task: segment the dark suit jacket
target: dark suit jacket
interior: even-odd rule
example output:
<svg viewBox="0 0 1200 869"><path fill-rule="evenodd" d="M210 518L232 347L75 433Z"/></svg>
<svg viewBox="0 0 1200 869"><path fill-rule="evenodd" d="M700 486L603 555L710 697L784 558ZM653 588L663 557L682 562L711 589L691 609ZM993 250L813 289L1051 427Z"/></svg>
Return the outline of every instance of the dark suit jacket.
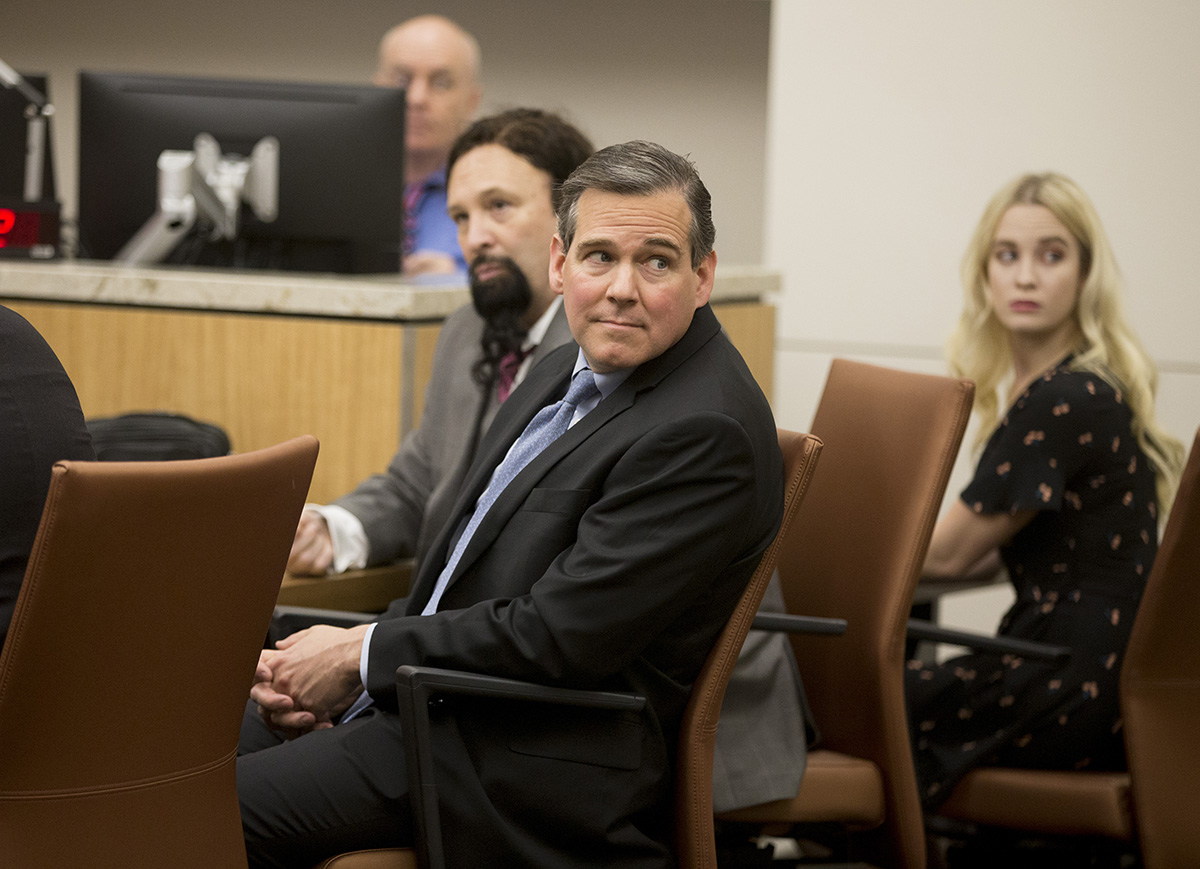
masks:
<svg viewBox="0 0 1200 869"><path fill-rule="evenodd" d="M64 459L91 460L95 458L76 392L56 355L34 327L12 310L0 306L0 646L5 638L41 517L54 462Z"/></svg>
<svg viewBox="0 0 1200 869"><path fill-rule="evenodd" d="M449 316L440 331L420 425L407 435L384 473L374 475L334 503L348 510L362 522L369 543L368 564L373 565L415 555L419 562L446 521L477 444L499 407L494 388L481 386L471 377L471 368L479 358L483 320L470 303ZM534 364L552 350L572 340L561 305L531 357Z"/></svg>
<svg viewBox="0 0 1200 869"><path fill-rule="evenodd" d="M435 738L441 796L450 865L469 865L486 853L492 866L670 866L672 775L679 722L693 679L780 522L783 496L782 465L770 406L706 305L676 346L636 369L620 387L527 466L501 494L469 544L435 615L420 618L459 521L449 522L420 568L404 612L389 610L375 628L370 647L367 688L381 706L395 708L394 671L402 662L465 669L553 684L635 691L648 696L648 707L639 717L460 701ZM550 354L503 405L481 446L452 514L456 520L469 513L498 462L537 410L564 395L578 349L570 344Z"/></svg>

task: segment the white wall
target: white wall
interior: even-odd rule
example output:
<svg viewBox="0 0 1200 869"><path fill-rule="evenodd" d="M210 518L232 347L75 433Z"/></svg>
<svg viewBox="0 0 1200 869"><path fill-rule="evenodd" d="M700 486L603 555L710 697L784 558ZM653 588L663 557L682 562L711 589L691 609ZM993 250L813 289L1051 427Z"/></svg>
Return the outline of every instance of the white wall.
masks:
<svg viewBox="0 0 1200 869"><path fill-rule="evenodd" d="M190 4L152 0L42 0L36 3L5 3L0 36L0 59L21 70L50 72L53 99L60 111L55 139L64 211L74 214L76 179L76 75L80 69L336 82L367 82L374 70L378 39L387 28L412 15L430 11L445 13L477 35L484 55L485 113L519 104L561 110L599 145L645 137L692 156L714 195L722 262L749 264L761 261L766 112L767 53L770 5L760 0L606 0L602 4L570 0L443 0L435 5L375 0L338 3L325 0L207 0Z"/></svg>
<svg viewBox="0 0 1200 869"><path fill-rule="evenodd" d="M1200 105L1200 4L1179 0L985 0L912 0L901 4L866 0L774 0L772 18L768 137L765 260L784 274L779 320L775 406L780 425L802 428L809 424L831 355L846 355L913 370L944 372L940 349L960 309L958 266L965 244L988 198L1000 185L1021 172L1055 169L1071 176L1089 192L1105 222L1127 281L1130 318L1163 370L1158 413L1171 431L1189 444L1200 420L1200 294L1193 255L1200 232ZM959 620L990 630L1006 597L990 595L983 605L969 598ZM970 472L961 460L950 488L956 493Z"/></svg>

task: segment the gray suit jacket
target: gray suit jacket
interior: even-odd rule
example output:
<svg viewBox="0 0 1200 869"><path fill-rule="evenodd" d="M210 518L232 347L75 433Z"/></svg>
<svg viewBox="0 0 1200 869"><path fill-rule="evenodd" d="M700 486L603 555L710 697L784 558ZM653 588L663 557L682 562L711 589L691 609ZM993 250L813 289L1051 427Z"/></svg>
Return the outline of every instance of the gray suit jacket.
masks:
<svg viewBox="0 0 1200 869"><path fill-rule="evenodd" d="M384 473L374 475L334 503L348 510L362 522L369 544L368 565L388 563L402 557L415 556L419 562L446 520L477 445L499 406L493 387L481 387L471 376L471 368L479 358L483 320L469 303L447 318L438 338L421 421L417 429L407 435ZM549 324L545 337L532 353L532 364L536 364L544 355L572 339L561 305Z"/></svg>
<svg viewBox="0 0 1200 869"><path fill-rule="evenodd" d="M471 367L479 357L483 320L469 304L447 318L439 337L421 423L404 441L385 473L373 476L335 503L352 512L363 524L369 543L369 564L380 564L411 555L421 561L439 530L446 523L477 446L499 407L494 390L481 387L470 377ZM805 732L798 675L786 635L750 632L734 670L721 713L714 760L714 808L722 811L795 795L804 770ZM561 305L532 356L533 366L554 349L573 340ZM783 611L782 595L774 578L761 607L766 611Z"/></svg>

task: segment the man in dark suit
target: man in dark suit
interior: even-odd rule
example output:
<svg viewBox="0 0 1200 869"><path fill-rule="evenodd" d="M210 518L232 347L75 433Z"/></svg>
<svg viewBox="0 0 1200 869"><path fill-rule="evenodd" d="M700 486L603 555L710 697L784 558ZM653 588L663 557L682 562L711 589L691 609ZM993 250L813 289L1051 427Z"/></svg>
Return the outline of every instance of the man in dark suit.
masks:
<svg viewBox="0 0 1200 869"><path fill-rule="evenodd" d="M552 113L519 107L477 121L453 144L448 161L450 214L459 230L459 241L469 267L472 303L451 314L443 325L437 344L420 424L404 440L384 473L376 474L330 505L308 505L299 523L287 569L294 574L316 574L387 563L403 557L421 558L445 522L479 441L503 400L542 356L572 339L560 303L548 284L549 244L554 231L557 189L594 148L581 131Z"/></svg>
<svg viewBox="0 0 1200 869"><path fill-rule="evenodd" d="M297 633L263 655L251 694L263 716L247 715L237 774L248 850L254 866L304 865L338 850L402 843L409 837L402 739L395 709L394 669L404 663L452 667L558 685L636 691L649 700L637 716L520 707L492 701L455 703L454 721L438 728L435 745L449 865L530 866L671 866L671 813L676 733L691 683L779 524L783 496L782 465L769 405L708 307L716 260L708 193L689 162L653 144L630 143L603 149L578 168L563 187L549 274L577 342L550 353L499 411L468 472L450 517L418 571L411 594L372 625L347 630L322 626ZM540 426L548 415L571 425L554 440Z"/></svg>
<svg viewBox="0 0 1200 869"><path fill-rule="evenodd" d="M14 311L0 305L0 481L0 587L0 648L5 641L48 493L52 466L59 460L93 460L95 456L75 388L55 353L33 326Z"/></svg>

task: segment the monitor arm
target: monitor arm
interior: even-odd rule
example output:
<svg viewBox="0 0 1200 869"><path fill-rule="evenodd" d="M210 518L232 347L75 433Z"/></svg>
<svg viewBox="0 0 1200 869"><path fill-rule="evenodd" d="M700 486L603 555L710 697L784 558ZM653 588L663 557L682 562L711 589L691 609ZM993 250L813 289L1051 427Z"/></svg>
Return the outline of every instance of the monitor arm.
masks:
<svg viewBox="0 0 1200 869"><path fill-rule="evenodd" d="M237 237L240 205L245 200L259 219L270 223L278 214L278 141L273 137L265 137L255 144L248 158L237 155L224 156L215 138L205 132L195 137L193 151L163 151L158 158L158 209L116 255L114 260L131 265L160 262L199 221L212 239L233 239Z"/></svg>
<svg viewBox="0 0 1200 869"><path fill-rule="evenodd" d="M26 156L23 193L25 201L37 202L43 199L43 172L46 132L46 119L54 113L53 107L40 92L10 66L0 60L0 81L4 87L17 90L29 103L25 110L27 129Z"/></svg>

